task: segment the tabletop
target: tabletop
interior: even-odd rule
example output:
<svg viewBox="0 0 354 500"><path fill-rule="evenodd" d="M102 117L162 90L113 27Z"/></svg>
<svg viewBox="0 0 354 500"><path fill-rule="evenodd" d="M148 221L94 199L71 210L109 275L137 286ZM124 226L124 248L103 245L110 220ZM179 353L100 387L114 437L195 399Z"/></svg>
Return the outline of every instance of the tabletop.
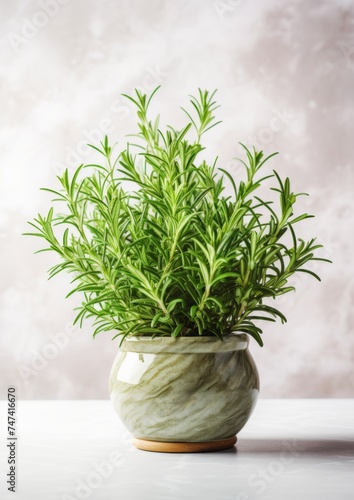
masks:
<svg viewBox="0 0 354 500"><path fill-rule="evenodd" d="M45 401L17 401L16 426L16 443L7 437L8 425L7 401L0 401L1 417L1 439L0 460L1 474L0 497L22 500L112 500L183 500L187 499L234 500L268 499L343 500L354 498L354 400L333 399L303 400L290 399L282 400L260 399L253 414L243 430L239 433L236 447L225 451L189 454L152 453L135 449L131 442L131 437L120 422L109 400ZM9 459L13 443L16 456L16 494L8 490Z"/></svg>

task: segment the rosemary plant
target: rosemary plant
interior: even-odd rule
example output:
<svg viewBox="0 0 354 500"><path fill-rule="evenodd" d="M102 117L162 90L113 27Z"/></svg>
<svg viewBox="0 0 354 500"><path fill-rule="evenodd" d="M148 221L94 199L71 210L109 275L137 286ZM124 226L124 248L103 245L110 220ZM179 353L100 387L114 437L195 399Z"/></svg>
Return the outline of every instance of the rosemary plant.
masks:
<svg viewBox="0 0 354 500"><path fill-rule="evenodd" d="M271 155L265 158L262 151L251 150L244 146L245 160L240 159L246 173L243 180L234 179L228 171L197 159L202 150L201 139L205 132L216 125L214 112L217 107L212 93L199 90L199 95L191 98L191 111L184 110L188 122L183 129L177 130L170 126L163 130L159 127L159 117L153 120L148 119L148 108L156 89L149 97L137 90L134 96L124 96L136 105L139 129L137 143L128 143L123 151L116 154L107 137L98 145L90 145L102 158L102 162L79 166L71 176L68 170L58 177L61 186L59 190L44 189L55 195L54 201L65 213L50 208L48 215L40 215L30 224L36 231L28 234L45 239L49 246L39 251L54 251L60 256L60 262L49 270L50 278L63 271L73 274L73 288L68 295L80 292L84 298L75 320L81 323L85 317L94 317L94 336L101 331L116 331L113 337L130 335L167 336L224 336L233 332L246 332L262 345L260 324L264 321L287 320L282 312L271 305L269 300L294 290L289 279L296 273L308 273L318 279L317 274L305 267L310 261L323 260L315 255L321 245L297 238L294 225L310 216L306 213L294 216L294 205L299 195L292 192L289 179L282 180L276 171L263 176L260 172ZM257 191L269 177L274 181L272 189L279 194L279 207L257 195ZM226 182L232 188L233 196L223 195ZM135 184L136 190L127 190L125 181Z"/></svg>

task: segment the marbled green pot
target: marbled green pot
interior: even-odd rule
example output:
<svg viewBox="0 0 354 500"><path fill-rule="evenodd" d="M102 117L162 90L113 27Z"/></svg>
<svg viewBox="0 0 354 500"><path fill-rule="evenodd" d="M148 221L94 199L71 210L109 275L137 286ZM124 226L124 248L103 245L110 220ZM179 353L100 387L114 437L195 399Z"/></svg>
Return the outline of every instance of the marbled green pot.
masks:
<svg viewBox="0 0 354 500"><path fill-rule="evenodd" d="M259 378L257 369L248 349L248 338L246 334L228 335L223 341L215 337L156 338L138 337L125 338L113 365L110 377L110 395L115 409L125 425L135 438L156 442L181 443L201 443L227 440L234 437L242 428L248 420L257 401L259 390ZM182 451L158 449L154 451Z"/></svg>

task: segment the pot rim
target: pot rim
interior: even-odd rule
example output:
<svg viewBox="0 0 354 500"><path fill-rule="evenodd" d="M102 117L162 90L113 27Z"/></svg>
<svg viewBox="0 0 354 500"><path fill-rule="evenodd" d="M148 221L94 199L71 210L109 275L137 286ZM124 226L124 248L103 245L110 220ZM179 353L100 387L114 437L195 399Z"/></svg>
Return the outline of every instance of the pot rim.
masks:
<svg viewBox="0 0 354 500"><path fill-rule="evenodd" d="M222 340L215 336L185 337L157 337L137 336L125 337L119 349L124 352L147 353L178 353L182 354L205 353L228 352L246 350L249 343L249 338L247 334L243 333L233 333L225 336Z"/></svg>

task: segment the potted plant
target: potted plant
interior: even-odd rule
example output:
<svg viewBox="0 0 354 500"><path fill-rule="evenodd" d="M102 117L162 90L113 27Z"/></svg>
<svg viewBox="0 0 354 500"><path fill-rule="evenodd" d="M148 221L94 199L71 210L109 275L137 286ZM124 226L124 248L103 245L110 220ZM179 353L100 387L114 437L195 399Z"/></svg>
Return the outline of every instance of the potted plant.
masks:
<svg viewBox="0 0 354 500"><path fill-rule="evenodd" d="M297 238L295 225L311 215L293 213L298 195L291 191L289 178L283 180L275 170L262 176L265 162L274 155L264 158L263 152L243 146L245 158L239 160L244 167L245 179L234 179L228 171L198 159L202 150L201 139L205 132L216 125L214 93L199 90L198 97L191 97L191 111L185 111L188 123L180 130L159 127L159 117L152 121L148 117L148 107L157 89L149 97L137 90L134 96L127 96L137 107L139 134L118 154L106 138L101 144L91 146L103 158L103 162L79 166L72 176L67 169L58 177L61 187L58 191L45 189L55 195L54 202L63 206L56 213L52 207L46 216L40 215L30 224L36 230L30 234L46 239L49 250L60 255L60 262L49 270L50 278L61 272L73 273L73 287L69 294L80 293L83 298L75 321L81 323L86 318L94 318L94 336L103 331L115 332L114 338L120 337L120 348L110 375L110 394L116 410L134 437L137 448L159 451L195 451L220 449L233 446L238 432L248 420L258 397L259 381L257 370L248 348L249 336L262 345L262 322L286 321L283 313L272 305L274 298L294 290L289 279L300 271L319 278L307 265L310 261L323 260L315 254L321 245ZM278 199L278 204L257 195L269 182ZM232 195L225 196L224 190L228 184Z"/></svg>

